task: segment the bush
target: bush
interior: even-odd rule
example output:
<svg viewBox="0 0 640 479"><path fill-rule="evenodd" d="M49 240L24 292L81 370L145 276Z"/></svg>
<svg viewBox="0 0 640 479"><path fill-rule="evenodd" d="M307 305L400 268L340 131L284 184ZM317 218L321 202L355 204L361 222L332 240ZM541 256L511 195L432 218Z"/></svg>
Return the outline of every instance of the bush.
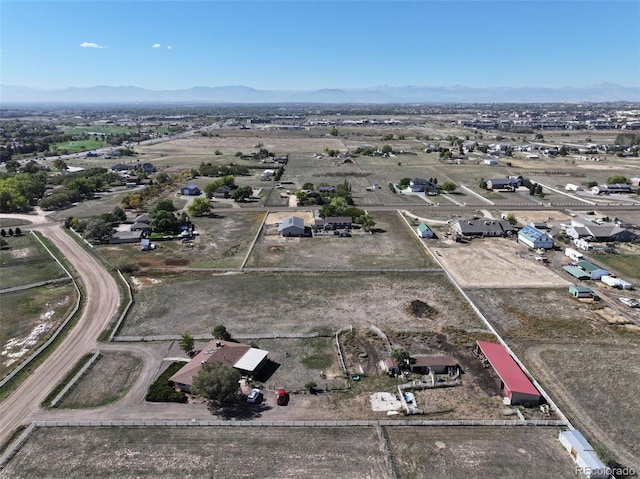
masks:
<svg viewBox="0 0 640 479"><path fill-rule="evenodd" d="M174 363L169 366L165 372L160 375L156 381L152 384L147 393L145 400L151 402L170 402L187 403L187 398L185 393L176 391L169 382L169 378L184 366L184 363Z"/></svg>

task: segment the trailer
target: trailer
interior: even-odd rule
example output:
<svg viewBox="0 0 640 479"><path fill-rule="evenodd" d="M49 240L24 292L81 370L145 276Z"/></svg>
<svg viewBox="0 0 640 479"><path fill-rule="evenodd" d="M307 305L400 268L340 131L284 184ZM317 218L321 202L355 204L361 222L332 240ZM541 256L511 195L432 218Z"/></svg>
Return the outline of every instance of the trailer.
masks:
<svg viewBox="0 0 640 479"><path fill-rule="evenodd" d="M583 254L571 248L566 248L564 254L568 257L575 261L579 261L583 259L584 258Z"/></svg>
<svg viewBox="0 0 640 479"><path fill-rule="evenodd" d="M624 290L628 290L632 289L632 284L619 278L610 276L611 275L607 275L600 278L602 282L610 286L615 288Z"/></svg>

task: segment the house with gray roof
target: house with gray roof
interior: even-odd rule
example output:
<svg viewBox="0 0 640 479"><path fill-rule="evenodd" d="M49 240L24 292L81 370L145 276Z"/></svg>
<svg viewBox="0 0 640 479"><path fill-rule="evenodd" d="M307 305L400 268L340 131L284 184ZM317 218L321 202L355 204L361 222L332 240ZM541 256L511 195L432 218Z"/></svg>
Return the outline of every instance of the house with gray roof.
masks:
<svg viewBox="0 0 640 479"><path fill-rule="evenodd" d="M515 231L513 227L508 221L500 220L495 220L490 218L468 219L460 218L451 223L451 225L453 232L461 236L476 237L503 237L513 235Z"/></svg>
<svg viewBox="0 0 640 479"><path fill-rule="evenodd" d="M289 216L284 218L278 228L279 233L283 236L288 237L292 236L296 236L300 237L305 235L305 227L303 218L295 216Z"/></svg>

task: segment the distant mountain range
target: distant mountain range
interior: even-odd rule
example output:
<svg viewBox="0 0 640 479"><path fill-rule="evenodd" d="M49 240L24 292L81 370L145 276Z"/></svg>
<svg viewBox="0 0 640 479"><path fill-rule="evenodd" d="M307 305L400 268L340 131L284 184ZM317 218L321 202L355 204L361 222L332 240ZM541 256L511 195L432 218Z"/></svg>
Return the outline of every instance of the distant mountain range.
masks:
<svg viewBox="0 0 640 479"><path fill-rule="evenodd" d="M640 102L640 87L630 87L607 83L583 87L550 88L538 87L513 87L481 88L461 86L441 87L408 86L396 87L385 86L354 89L325 89L301 91L291 90L259 90L244 86L198 87L176 90L152 90L131 86L99 86L80 88L73 87L56 90L48 90L6 85L0 86L0 104L25 103L30 104L49 103L70 104L131 103L177 103L244 104L277 103L377 104L438 103L534 103L567 102Z"/></svg>

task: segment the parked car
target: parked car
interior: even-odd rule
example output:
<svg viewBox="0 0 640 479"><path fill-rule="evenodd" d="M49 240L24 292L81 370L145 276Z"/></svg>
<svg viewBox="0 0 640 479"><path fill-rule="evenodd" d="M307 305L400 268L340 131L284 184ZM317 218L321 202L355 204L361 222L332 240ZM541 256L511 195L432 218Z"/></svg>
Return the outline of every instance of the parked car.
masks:
<svg viewBox="0 0 640 479"><path fill-rule="evenodd" d="M252 388L247 397L247 402L249 403L253 403L257 402L260 397L261 393L259 389L255 388Z"/></svg>
<svg viewBox="0 0 640 479"><path fill-rule="evenodd" d="M640 308L640 301L637 300L633 298L630 298L620 297L619 300L620 301L624 304L632 308Z"/></svg>
<svg viewBox="0 0 640 479"><path fill-rule="evenodd" d="M286 406L288 402L288 394L285 389L278 389L276 392L276 401L277 405L282 406Z"/></svg>

